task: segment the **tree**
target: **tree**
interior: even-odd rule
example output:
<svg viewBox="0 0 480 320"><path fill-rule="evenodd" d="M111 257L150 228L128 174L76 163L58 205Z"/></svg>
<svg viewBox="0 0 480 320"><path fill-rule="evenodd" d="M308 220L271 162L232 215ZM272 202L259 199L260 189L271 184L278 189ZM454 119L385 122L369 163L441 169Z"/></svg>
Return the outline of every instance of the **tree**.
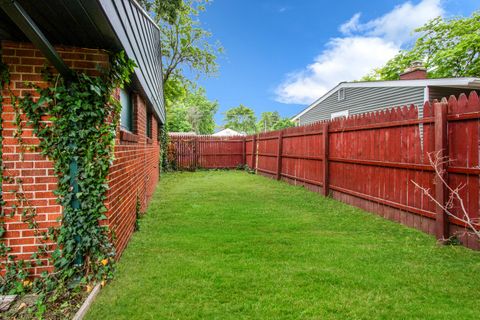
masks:
<svg viewBox="0 0 480 320"><path fill-rule="evenodd" d="M186 98L184 104L187 109L187 119L191 125L193 130L198 134L213 134L215 127L215 123L214 116L218 110L218 101L211 101L206 97L206 93L204 88L198 87L200 88L195 89L188 93Z"/></svg>
<svg viewBox="0 0 480 320"><path fill-rule="evenodd" d="M160 25L160 30L163 73L162 77L167 117L167 122L162 129L162 143L161 150L168 150L168 131L190 131L194 129L200 133L212 133L214 126L213 116L218 107L216 102L209 102L203 93L204 99L200 105L194 108L185 104L190 94L197 95L189 91L195 87L189 76L197 78L201 75L214 75L218 69L216 61L217 55L224 51L218 42L214 45L210 44L211 33L201 28L198 17L201 12L205 11L205 7L209 0L141 0L140 2ZM168 162L166 158L166 152L161 152L162 167L168 170Z"/></svg>
<svg viewBox="0 0 480 320"><path fill-rule="evenodd" d="M219 44L211 46L210 42L211 34L200 27L200 23L197 18L201 12L205 11L205 7L209 0L170 0L162 6L163 0L143 0L150 3L150 11L155 14L156 20L160 23L163 73L164 92L166 103L168 127L169 131L178 130L187 130L188 126L183 125L187 121L190 125L189 130L194 130L198 133L213 133L215 125L214 120L214 115L218 108L218 103L207 100L205 90L197 87L194 82L187 77L187 69L196 76L203 75L212 75L219 69L216 62L217 54L223 50ZM174 121L180 121L182 124L173 124ZM169 119L170 113L176 117Z"/></svg>
<svg viewBox="0 0 480 320"><path fill-rule="evenodd" d="M256 118L253 110L241 104L239 106L229 109L225 114L224 122L225 124L225 128L229 128L237 131L244 132L248 134L255 133L256 131Z"/></svg>
<svg viewBox="0 0 480 320"><path fill-rule="evenodd" d="M214 75L218 70L218 66L216 62L217 54L222 53L224 48L217 42L214 46L210 44L211 33L205 30L200 27L200 22L196 19L201 12L205 11L205 6L210 1L206 0L185 0L180 7L174 20L173 21L165 20L160 16L159 20L161 28L161 38L163 70L163 82L165 83L173 76L184 77L184 71L187 67L194 75Z"/></svg>
<svg viewBox="0 0 480 320"><path fill-rule="evenodd" d="M176 19L178 15L178 11L182 5L182 0L139 0L140 5L148 12L153 15L171 23Z"/></svg>
<svg viewBox="0 0 480 320"><path fill-rule="evenodd" d="M166 82L164 86L164 95L166 108L168 113L169 107L176 103L179 103L185 100L190 89L193 85L189 80L183 79L175 77Z"/></svg>
<svg viewBox="0 0 480 320"><path fill-rule="evenodd" d="M218 66L216 62L217 54L222 52L223 48L218 44L214 45L210 44L211 33L202 29L198 20L199 14L204 11L210 0L142 0L141 3L144 8L154 15L155 19L160 25L164 92L166 103L167 114L169 114L169 108L175 104L178 105L185 102L186 97L202 96L202 106L207 107L204 89L200 95L196 92L188 93L190 89L197 90L195 83L186 76L186 69L190 71L189 75L193 74L198 77L200 75L212 75L217 72ZM196 118L194 113L192 109L188 113L192 121ZM207 109L213 109L210 101ZM204 107L200 113L205 113Z"/></svg>
<svg viewBox="0 0 480 320"><path fill-rule="evenodd" d="M176 105L170 107L167 114L168 128L170 132L192 132L192 126L187 119L187 115L188 111L184 106L180 105Z"/></svg>
<svg viewBox="0 0 480 320"><path fill-rule="evenodd" d="M186 132L193 131L199 134L213 134L215 126L214 116L218 109L218 102L207 100L205 89L200 87L196 88L194 84L190 84L188 88L185 88L185 92L181 92L181 90L177 88L171 92L180 92L176 97L177 98L167 110L167 118L170 131L177 132Z"/></svg>
<svg viewBox="0 0 480 320"><path fill-rule="evenodd" d="M295 125L295 123L289 118L282 118L274 124L272 130L278 130L287 128L296 126Z"/></svg>
<svg viewBox="0 0 480 320"><path fill-rule="evenodd" d="M363 80L394 80L399 79L399 74L411 65L413 61L422 61L427 69L429 78L459 77L480 76L480 12L474 12L471 17L456 18L448 20L438 17L428 22L423 26L414 31L420 35L411 49L401 51L393 58L386 63L383 67L376 69L370 74L364 77Z"/></svg>
<svg viewBox="0 0 480 320"><path fill-rule="evenodd" d="M274 126L281 118L278 112L274 111L275 112L262 112L261 117L257 124L257 128L259 132L263 132L272 131Z"/></svg>
<svg viewBox="0 0 480 320"><path fill-rule="evenodd" d="M278 130L294 126L295 124L288 118L282 118L277 111L272 112L263 112L260 119L257 124L257 131L261 132L265 132L274 130Z"/></svg>

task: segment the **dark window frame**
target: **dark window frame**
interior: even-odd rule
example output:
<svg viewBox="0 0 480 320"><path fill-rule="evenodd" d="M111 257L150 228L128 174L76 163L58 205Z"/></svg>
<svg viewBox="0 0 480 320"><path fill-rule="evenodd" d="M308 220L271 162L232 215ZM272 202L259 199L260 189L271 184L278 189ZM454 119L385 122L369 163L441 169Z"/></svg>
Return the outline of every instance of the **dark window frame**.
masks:
<svg viewBox="0 0 480 320"><path fill-rule="evenodd" d="M121 112L120 113L120 129L131 133L135 133L134 116L134 93L129 88L120 89L119 95L120 95ZM127 109L124 107L127 106ZM125 117L127 118L125 121Z"/></svg>
<svg viewBox="0 0 480 320"><path fill-rule="evenodd" d="M147 110L146 117L146 134L147 138L152 139L153 135L153 125L152 127L153 121L153 113L149 110Z"/></svg>

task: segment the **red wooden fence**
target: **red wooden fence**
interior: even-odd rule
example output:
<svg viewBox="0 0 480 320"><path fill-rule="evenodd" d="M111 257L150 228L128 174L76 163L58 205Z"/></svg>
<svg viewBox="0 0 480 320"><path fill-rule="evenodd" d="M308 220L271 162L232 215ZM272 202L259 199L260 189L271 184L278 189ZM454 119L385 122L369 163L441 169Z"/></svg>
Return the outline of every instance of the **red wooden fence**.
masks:
<svg viewBox="0 0 480 320"><path fill-rule="evenodd" d="M454 96L440 102L425 103L423 117L419 117L417 108L413 106L396 108L365 114L250 136L244 139L234 138L227 143L221 145L215 142L216 149L208 152L217 152L227 159L222 165L232 167L243 162L261 174L297 185L303 185L312 190L378 214L384 217L424 231L440 238L462 231L464 227L460 221L448 216L413 185L412 181L429 188L438 201L445 202L446 191L442 184L435 182L434 171L429 162L428 153L442 150L451 161L445 167L449 184L453 186L464 184L461 194L470 215L478 219L479 209L479 182L480 102L476 93L472 92L468 98L462 94L457 100ZM467 247L480 248L477 240L461 233L461 240ZM207 168L216 167L217 163L210 158L201 164ZM453 211L460 216L459 203L454 203ZM237 142L234 148L225 149L233 140ZM210 138L202 138L208 143Z"/></svg>
<svg viewBox="0 0 480 320"><path fill-rule="evenodd" d="M217 137L205 135L174 135L170 134L170 141L169 156L177 169L182 170L194 170L198 168L212 169L217 168L234 168L245 164L245 137Z"/></svg>

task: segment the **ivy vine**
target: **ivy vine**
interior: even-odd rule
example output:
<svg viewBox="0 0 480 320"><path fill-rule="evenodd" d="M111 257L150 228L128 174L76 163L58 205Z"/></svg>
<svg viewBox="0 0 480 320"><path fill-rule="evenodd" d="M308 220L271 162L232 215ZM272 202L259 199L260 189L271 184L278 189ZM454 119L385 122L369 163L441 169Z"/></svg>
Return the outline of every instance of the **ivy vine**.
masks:
<svg viewBox="0 0 480 320"><path fill-rule="evenodd" d="M5 228L5 221L4 223L5 214L3 209L5 204L3 196L3 183L4 177L3 154L3 96L3 92L4 88L8 86L10 82L10 76L9 71L7 65L0 61L0 106L1 110L0 119L0 239L3 237L6 231ZM4 241L0 241L0 257L4 258L8 253L8 249Z"/></svg>
<svg viewBox="0 0 480 320"><path fill-rule="evenodd" d="M165 172L169 171L171 167L170 163L168 159L169 138L168 131L168 126L166 122L165 124L160 127L159 137L160 139L160 165L161 171Z"/></svg>
<svg viewBox="0 0 480 320"><path fill-rule="evenodd" d="M115 140L121 106L118 100L111 95L116 88L121 88L130 81L135 65L133 61L127 58L124 52L111 55L109 68L102 71L100 76L93 77L79 72L72 72L71 76L65 78L59 75L53 76L46 68L43 78L50 84L46 88L29 84L37 93L36 98L32 93L16 99L13 107L26 115L28 125L32 127L36 136L40 139L39 148L42 154L54 162L54 173L58 179L56 194L58 203L63 207L61 222L58 227L49 228L48 235L57 245L51 256L55 272L49 275L44 274L46 281L42 281L43 286L50 290L59 284L71 286L81 283L87 284L106 280L112 276L114 252L111 233L103 222L107 210L104 204L108 187L107 175L113 160ZM8 70L0 65L0 84L2 88L9 83ZM16 139L21 139L22 123L19 119L17 123ZM0 228L0 239L3 234L3 210Z"/></svg>
<svg viewBox="0 0 480 320"><path fill-rule="evenodd" d="M3 157L3 117L0 117L0 186L2 186L0 194L0 267L5 270L4 276L0 276L0 293L22 293L33 288L33 283L27 279L34 262L36 266L40 266L44 263L40 259L47 257L47 246L46 241L48 237L44 232L39 232L36 217L37 216L35 207L31 205L29 200L24 192L23 181L20 177L12 177L4 174ZM5 218L14 216L18 214L22 222L26 223L28 227L34 231L34 235L39 241L38 250L31 255L31 259L26 261L17 259L15 255L10 254L11 248L7 246L5 241L1 241L6 231L5 226ZM0 61L0 88L2 91L0 98L0 103L2 115L4 111L3 106L3 90L7 91L10 102L15 112L14 123L17 127L14 134L20 147L20 158L23 162L23 152L28 149L25 144L22 137L23 129L23 124L21 118L21 113L16 102L17 100L9 86L10 82L10 77L8 66ZM14 196L15 202L8 211L4 207L6 204L3 197L3 183L5 182L16 187L10 191Z"/></svg>

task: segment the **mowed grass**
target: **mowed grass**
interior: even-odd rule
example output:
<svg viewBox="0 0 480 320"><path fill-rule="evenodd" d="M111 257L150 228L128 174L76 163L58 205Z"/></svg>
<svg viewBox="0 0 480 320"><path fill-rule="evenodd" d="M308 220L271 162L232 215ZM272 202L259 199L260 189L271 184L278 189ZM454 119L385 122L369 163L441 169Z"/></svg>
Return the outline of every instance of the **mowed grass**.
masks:
<svg viewBox="0 0 480 320"><path fill-rule="evenodd" d="M480 254L462 247L438 247L432 237L355 208L294 186L238 171L207 172L166 174L163 178L146 215L142 218L140 231L135 234L119 263L116 278L102 290L86 319L475 319L479 317Z"/></svg>

